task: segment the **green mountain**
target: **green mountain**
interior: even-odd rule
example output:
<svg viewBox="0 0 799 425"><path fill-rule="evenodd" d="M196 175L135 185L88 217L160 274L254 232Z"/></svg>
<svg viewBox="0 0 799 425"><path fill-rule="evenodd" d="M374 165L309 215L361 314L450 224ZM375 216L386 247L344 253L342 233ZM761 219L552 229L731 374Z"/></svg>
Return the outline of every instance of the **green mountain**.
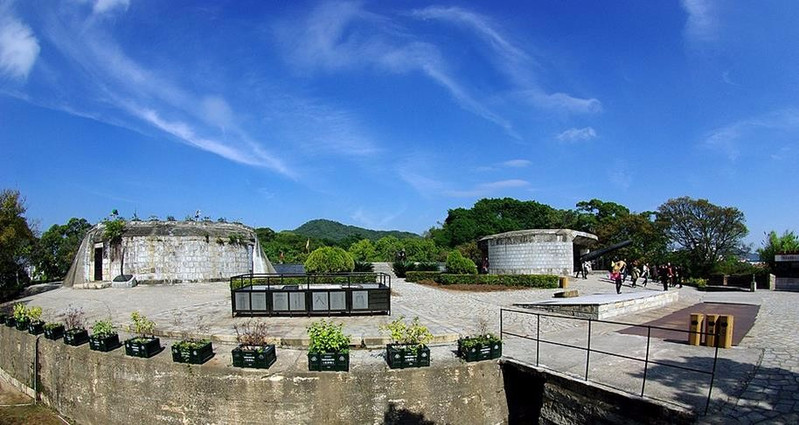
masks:
<svg viewBox="0 0 799 425"><path fill-rule="evenodd" d="M410 232L396 231L387 231L373 230L342 224L334 221L322 219L310 220L291 232L311 238L324 239L330 240L338 242L350 237L356 237L368 239L375 241L386 236L393 236L399 239L414 238L420 238L420 235Z"/></svg>

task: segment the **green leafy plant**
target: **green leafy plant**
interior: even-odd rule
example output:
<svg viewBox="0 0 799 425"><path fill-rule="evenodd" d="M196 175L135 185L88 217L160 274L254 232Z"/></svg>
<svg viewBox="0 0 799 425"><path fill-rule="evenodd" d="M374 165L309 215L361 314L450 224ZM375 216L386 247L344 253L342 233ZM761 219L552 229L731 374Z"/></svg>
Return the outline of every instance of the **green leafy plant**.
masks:
<svg viewBox="0 0 799 425"><path fill-rule="evenodd" d="M125 229L126 224L125 220L121 218L118 218L114 220L109 220L104 223L103 239L108 241L112 244L117 244L120 242Z"/></svg>
<svg viewBox="0 0 799 425"><path fill-rule="evenodd" d="M187 350L198 349L203 347L211 341L208 339L193 339L191 340L183 340L173 343L172 347L176 348L181 351Z"/></svg>
<svg viewBox="0 0 799 425"><path fill-rule="evenodd" d="M228 236L229 243L232 245L237 244L242 244L245 242L246 238L242 235L238 233L233 233Z"/></svg>
<svg viewBox="0 0 799 425"><path fill-rule="evenodd" d="M93 324L92 329L92 337L99 338L105 338L113 335L117 333L115 327L110 320L98 320Z"/></svg>
<svg viewBox="0 0 799 425"><path fill-rule="evenodd" d="M359 272L368 272L370 273L374 271L374 267L372 263L370 262L355 261L354 264L354 270L352 271Z"/></svg>
<svg viewBox="0 0 799 425"><path fill-rule="evenodd" d="M352 256L346 251L339 247L320 247L313 251L308 257L304 264L305 271L308 273L328 273L349 272L353 270L355 266Z"/></svg>
<svg viewBox="0 0 799 425"><path fill-rule="evenodd" d="M13 307L13 313L12 313L14 318L16 322L28 320L27 319L27 309L25 305L21 303L16 303Z"/></svg>
<svg viewBox="0 0 799 425"><path fill-rule="evenodd" d="M236 339L238 343L249 348L262 347L267 345L268 325L264 322L252 320L248 320L243 323L234 325L234 330L236 334Z"/></svg>
<svg viewBox="0 0 799 425"><path fill-rule="evenodd" d="M477 274L477 268L473 261L464 257L459 251L455 250L448 255L446 263L446 268L448 273L457 274Z"/></svg>
<svg viewBox="0 0 799 425"><path fill-rule="evenodd" d="M38 306L33 306L28 308L27 309L25 314L28 319L28 320L32 322L36 322L40 320L42 315L42 308Z"/></svg>
<svg viewBox="0 0 799 425"><path fill-rule="evenodd" d="M306 330L310 339L309 352L320 353L329 353L334 352L345 353L349 351L349 345L351 340L350 336L343 333L343 323L336 324L323 320L313 322Z"/></svg>
<svg viewBox="0 0 799 425"><path fill-rule="evenodd" d="M137 311L131 312L131 330L137 335L138 339L142 340L146 340L150 339L153 335L156 323L150 320L144 315Z"/></svg>
<svg viewBox="0 0 799 425"><path fill-rule="evenodd" d="M401 316L388 324L382 325L379 327L381 331L388 333L395 344L407 345L410 349L417 349L425 345L432 340L433 336L429 331L427 327L420 324L417 316L410 323L406 323L403 316Z"/></svg>

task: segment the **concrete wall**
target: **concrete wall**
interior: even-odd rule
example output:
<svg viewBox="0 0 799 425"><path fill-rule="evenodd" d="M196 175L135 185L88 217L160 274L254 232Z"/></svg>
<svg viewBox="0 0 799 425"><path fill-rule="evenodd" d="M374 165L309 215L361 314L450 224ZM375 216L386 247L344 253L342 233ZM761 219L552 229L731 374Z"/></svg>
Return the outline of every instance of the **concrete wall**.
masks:
<svg viewBox="0 0 799 425"><path fill-rule="evenodd" d="M506 390L510 424L584 424L601 425L606 424L677 425L694 423L696 417L692 413L649 400L629 395L594 385L590 383L561 376L532 366L510 361L501 361L502 371Z"/></svg>
<svg viewBox="0 0 799 425"><path fill-rule="evenodd" d="M328 424L439 423L504 423L507 418L504 388L497 362L463 363L410 370L387 371L385 367L366 367L346 373L331 373L254 371L218 365L192 366L172 363L167 352L150 359L126 358L120 348L110 353L92 352L87 346L71 347L41 338L39 345L39 370L42 399L62 413L82 424L101 424L106 425L140 423L179 424L222 424L305 423ZM32 386L32 367L34 363L35 337L0 325L0 368L25 385ZM297 361L298 366L305 366L301 356Z"/></svg>
<svg viewBox="0 0 799 425"><path fill-rule="evenodd" d="M566 236L546 234L548 235L530 235L522 237L492 239L487 241L490 274L543 274L570 275L573 271L573 244Z"/></svg>

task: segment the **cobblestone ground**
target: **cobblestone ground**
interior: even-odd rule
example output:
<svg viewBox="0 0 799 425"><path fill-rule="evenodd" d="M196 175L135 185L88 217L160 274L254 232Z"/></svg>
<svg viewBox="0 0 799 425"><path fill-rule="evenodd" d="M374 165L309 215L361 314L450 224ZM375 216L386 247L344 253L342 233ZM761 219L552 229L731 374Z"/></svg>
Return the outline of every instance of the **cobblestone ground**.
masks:
<svg viewBox="0 0 799 425"><path fill-rule="evenodd" d="M755 293L703 293L687 287L679 290L680 301L665 307L612 319L628 323L645 323L699 302L737 302L760 304L761 308L754 326L739 346L720 354L718 378L714 389L710 415L699 419L704 424L799 423L799 336L799 293L759 291ZM21 300L44 308L44 320L60 320L59 316L69 305L84 308L89 326L95 319L110 318L118 325L128 324L131 311L140 311L158 323L157 331L166 338L177 338L181 332L198 333L196 322L199 317L217 341L233 343L234 339L233 325L248 319L231 317L230 291L227 282L142 286L123 289L81 290L62 288L27 297ZM485 321L490 331L499 332L499 308L511 308L514 303L550 299L559 289L538 289L492 292L462 292L426 286L394 279L391 316L339 317L334 320L345 323L345 331L357 338L382 338L378 326L402 315L408 318L418 316L443 345L436 347L436 358L444 362L455 361L452 342L460 335L475 333ZM679 394L686 394L688 404L701 403L701 385L692 378L668 371L653 369L650 373L646 391L679 398ZM617 379L620 387L640 388L640 373L633 371L621 373L624 363L599 357L591 359L591 380ZM271 335L289 345L302 344L306 336L305 327L316 318L301 317L289 318L263 318L269 325ZM653 346L653 354L678 362L707 362L712 356L700 349L692 351L684 345L658 343ZM570 320L542 319L543 333L577 341L584 335L584 322ZM609 339L593 341L597 347L625 346L629 353L640 352L642 337L619 334L620 327L594 330ZM616 293L613 284L599 273L586 279L571 279L570 289L578 289L581 295ZM584 354L551 352L545 362L580 376L585 370ZM302 352L294 353L278 359L277 370L303 369ZM366 367L381 367L382 356L376 352L357 352L358 361ZM529 360L532 353L529 343L520 345L509 340L507 350L512 355L516 345ZM650 283L648 287L631 288L627 283L622 292L662 291L662 287ZM227 362L225 355L219 355L215 361Z"/></svg>

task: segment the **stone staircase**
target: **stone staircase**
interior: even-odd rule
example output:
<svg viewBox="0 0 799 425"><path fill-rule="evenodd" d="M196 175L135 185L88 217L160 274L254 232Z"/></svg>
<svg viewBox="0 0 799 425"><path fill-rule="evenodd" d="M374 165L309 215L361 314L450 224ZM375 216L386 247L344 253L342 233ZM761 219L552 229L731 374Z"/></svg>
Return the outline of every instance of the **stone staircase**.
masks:
<svg viewBox="0 0 799 425"><path fill-rule="evenodd" d="M386 262L373 262L374 272L381 272L390 275L393 280L397 278L393 270L392 263Z"/></svg>

